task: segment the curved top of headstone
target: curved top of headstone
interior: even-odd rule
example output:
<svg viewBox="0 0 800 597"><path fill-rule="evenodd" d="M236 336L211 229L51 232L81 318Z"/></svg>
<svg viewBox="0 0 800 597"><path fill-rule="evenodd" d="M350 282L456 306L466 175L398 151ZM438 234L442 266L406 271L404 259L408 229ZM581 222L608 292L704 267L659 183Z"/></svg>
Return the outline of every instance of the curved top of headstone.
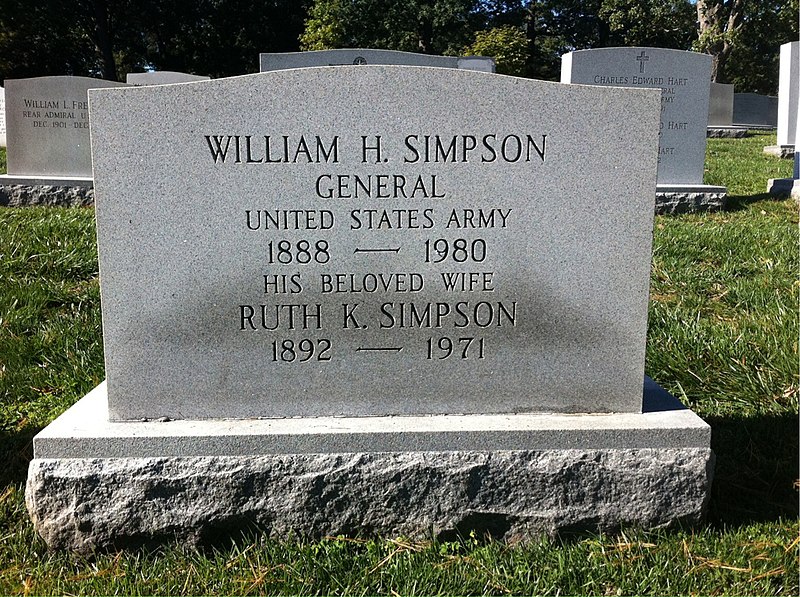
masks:
<svg viewBox="0 0 800 597"><path fill-rule="evenodd" d="M454 69L370 65L295 69L179 85L100 90L90 92L98 242L109 408L113 419L406 414L552 412L634 412L641 411L656 165L658 93L652 90L575 86Z"/></svg>
<svg viewBox="0 0 800 597"><path fill-rule="evenodd" d="M391 50L363 48L338 49L279 53L263 53L259 55L260 72L293 68L322 66L377 65L399 65L439 67L494 72L495 64L493 58L481 56L455 57Z"/></svg>

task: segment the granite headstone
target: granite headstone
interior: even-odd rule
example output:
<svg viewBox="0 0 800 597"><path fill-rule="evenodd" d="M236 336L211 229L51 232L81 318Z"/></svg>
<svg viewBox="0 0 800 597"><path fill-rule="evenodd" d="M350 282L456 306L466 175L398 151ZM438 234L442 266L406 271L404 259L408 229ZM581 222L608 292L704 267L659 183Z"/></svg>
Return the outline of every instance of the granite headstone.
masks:
<svg viewBox="0 0 800 597"><path fill-rule="evenodd" d="M361 48L363 49L340 49L300 52L276 53L263 53L259 55L260 72L296 68L321 66L384 65L399 65L452 68L495 73L495 63L492 58L480 56L467 56L459 57L435 55L389 50Z"/></svg>
<svg viewBox="0 0 800 597"><path fill-rule="evenodd" d="M708 127L723 126L731 126L733 123L733 108L734 86L731 84L723 84L711 82L710 87Z"/></svg>
<svg viewBox="0 0 800 597"><path fill-rule="evenodd" d="M753 93L734 93L733 116L733 123L735 124L757 128L776 128L777 124L778 100L777 96L770 96Z"/></svg>
<svg viewBox="0 0 800 597"><path fill-rule="evenodd" d="M88 553L144 540L198 542L253 526L271 535L400 534L413 537L487 531L508 541L560 530L699 521L707 501L712 459L709 427L643 375L659 115L659 94L651 90L570 86L463 70L370 65L295 69L195 83L91 91L90 97L107 382L103 383L35 437L25 499L35 527L50 546Z"/></svg>
<svg viewBox="0 0 800 597"><path fill-rule="evenodd" d="M71 179L91 181L92 173L87 90L91 88L120 87L126 84L86 77L54 76L24 79L6 79L7 177L0 181L9 184L14 180L21 180L20 185L38 180L47 181L62 179L65 184ZM28 177L30 182L19 178Z"/></svg>
<svg viewBox="0 0 800 597"><path fill-rule="evenodd" d="M658 200L655 207L660 211L682 211L719 208L723 205L726 192L726 187L703 185L710 86L711 57L705 54L660 48L627 47L623 48L606 48L574 51L562 56L561 82L604 86L656 88L661 90L660 144L658 151Z"/></svg>
<svg viewBox="0 0 800 597"><path fill-rule="evenodd" d="M191 82L210 79L210 77L173 71L150 71L152 72L132 73L128 73L125 81L129 84L138 86L145 85L155 85Z"/></svg>
<svg viewBox="0 0 800 597"><path fill-rule="evenodd" d="M447 75L438 70L370 68L361 76L351 67L269 77L244 77L198 87L147 88L95 96L93 141L96 191L116 198L97 205L106 361L111 412L113 419L345 415L378 415L501 412L639 412L646 326L651 216L640 217L650 200L652 157L646 140L653 115L640 113L625 136L610 135L618 120L631 118L605 99L624 92L572 89L554 84L537 87L536 111L517 112L522 100L519 80ZM588 163L577 159L567 140L602 136L604 149ZM463 81L481 97L480 112L458 87ZM371 86L381 88L381 104L370 105ZM596 106L577 108L581 97L598 97ZM198 188L226 189L224 203L216 193L198 193ZM319 99L299 83L329 90ZM576 212L595 212L592 218L575 218ZM338 76L342 91L330 92Z"/></svg>
<svg viewBox="0 0 800 597"><path fill-rule="evenodd" d="M6 147L6 135L5 112L5 91L3 87L0 87L0 147Z"/></svg>
<svg viewBox="0 0 800 597"><path fill-rule="evenodd" d="M782 157L793 157L796 138L798 104L800 104L800 40L780 45L780 62L777 123L777 145L765 147L763 151Z"/></svg>

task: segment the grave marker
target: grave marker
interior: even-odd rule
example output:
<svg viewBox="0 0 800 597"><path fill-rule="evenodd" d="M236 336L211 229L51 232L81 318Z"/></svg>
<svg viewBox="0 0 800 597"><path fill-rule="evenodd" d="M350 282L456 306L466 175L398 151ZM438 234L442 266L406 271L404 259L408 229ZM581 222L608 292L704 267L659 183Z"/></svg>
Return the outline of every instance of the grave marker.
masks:
<svg viewBox="0 0 800 597"><path fill-rule="evenodd" d="M6 136L5 113L5 92L4 88L0 87L0 147L6 147Z"/></svg>
<svg viewBox="0 0 800 597"><path fill-rule="evenodd" d="M92 205L93 199L87 89L126 86L121 83L86 77L54 76L23 79L5 79L7 162L7 174L0 176L0 205L54 205L71 206Z"/></svg>
<svg viewBox="0 0 800 597"><path fill-rule="evenodd" d="M129 84L138 86L145 85L170 84L176 83L191 82L210 79L210 77L173 71L151 71L153 72L133 73L128 73L125 81Z"/></svg>
<svg viewBox="0 0 800 597"><path fill-rule="evenodd" d="M773 155L786 158L792 157L794 153L796 140L798 106L800 102L800 40L780 45L780 63L777 122L777 145L764 147L764 151Z"/></svg>
<svg viewBox="0 0 800 597"><path fill-rule="evenodd" d="M480 56L452 57L391 50L373 49L361 48L363 49L340 49L300 52L272 53L259 54L260 72L296 68L330 66L375 65L402 65L453 68L495 73L495 63L492 58Z"/></svg>
<svg viewBox="0 0 800 597"><path fill-rule="evenodd" d="M688 211L699 209L716 209L723 206L726 193L725 187L704 185L703 180L709 100L711 57L703 54L658 48L606 48L575 51L562 56L561 82L622 87L639 87L662 89L658 180L656 209L657 213Z"/></svg>
<svg viewBox="0 0 800 597"><path fill-rule="evenodd" d="M751 93L734 93L734 97L733 120L734 124L751 128L762 128L775 129L777 125L778 98L775 96L770 96Z"/></svg>
<svg viewBox="0 0 800 597"><path fill-rule="evenodd" d="M658 97L654 91L571 86L461 70L366 65L354 67L296 69L183 85L93 91L90 99L107 380L36 437L26 497L37 528L51 546L90 551L145 536L199 541L211 531L252 523L273 534L397 533L418 536L502 522L499 535L522 539L534 530L664 523L701 517L709 484L709 431L706 425L643 375L656 164ZM567 482L575 491L553 491Z"/></svg>

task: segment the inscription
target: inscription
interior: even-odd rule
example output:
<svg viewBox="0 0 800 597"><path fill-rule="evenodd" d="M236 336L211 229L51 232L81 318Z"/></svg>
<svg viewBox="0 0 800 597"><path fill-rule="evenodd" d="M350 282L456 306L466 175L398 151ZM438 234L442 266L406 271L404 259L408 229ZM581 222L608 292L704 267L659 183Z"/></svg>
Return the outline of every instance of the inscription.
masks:
<svg viewBox="0 0 800 597"><path fill-rule="evenodd" d="M302 191L313 206L294 209L255 204L241 213L241 229L258 243L264 270L254 285L262 299L242 300L235 308L237 329L242 333L266 336L267 359L284 367L343 359L345 350L359 353L362 358L389 358L404 352L425 360L482 360L494 358L489 330L514 330L519 325L520 305L512 295L488 301L503 284L494 268L496 235L515 226L515 209L494 204L471 207L449 205L460 186L457 174L448 171L468 162L489 167L500 162L534 169L547 161L547 134L497 133L451 135L416 133L392 139L380 134L352 136L312 134L202 134L200 149L215 167L254 165L293 168L295 164L316 165L327 170L314 175ZM342 333L370 335L352 345L331 339ZM416 330L442 330L445 334L421 336L406 333Z"/></svg>

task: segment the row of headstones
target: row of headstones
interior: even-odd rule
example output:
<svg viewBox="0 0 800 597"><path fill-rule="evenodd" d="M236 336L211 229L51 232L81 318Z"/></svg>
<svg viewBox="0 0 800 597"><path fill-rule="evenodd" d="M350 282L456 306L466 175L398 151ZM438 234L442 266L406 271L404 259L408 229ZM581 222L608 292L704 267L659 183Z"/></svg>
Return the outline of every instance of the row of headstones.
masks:
<svg viewBox="0 0 800 597"><path fill-rule="evenodd" d="M778 97L751 93L736 93L733 84L711 83L710 91L709 116L708 127L723 127L766 128L773 129L777 127L778 103Z"/></svg>
<svg viewBox="0 0 800 597"><path fill-rule="evenodd" d="M662 88L662 114L658 182L662 185L702 185L705 151L705 133L708 122L719 124L714 105L709 102L721 94L732 99L732 86L709 87L711 60L708 55L654 48L611 48L577 51L564 55L562 62L562 82L612 86ZM121 83L77 77L44 77L6 81L9 92L9 127L8 177L76 178L91 182L87 89L124 85ZM332 50L328 51L260 55L260 72L312 66L363 64L395 64L466 69L494 72L494 61L484 57L449 57L380 50ZM781 89L777 111L778 146L794 146L798 97L798 41L781 47ZM172 72L130 73L126 83L136 85L164 84L206 80L210 77ZM722 110L731 113L731 119L754 125L771 122L771 116L751 116L747 108L771 100L751 94L739 94L743 115L734 117L734 106Z"/></svg>

